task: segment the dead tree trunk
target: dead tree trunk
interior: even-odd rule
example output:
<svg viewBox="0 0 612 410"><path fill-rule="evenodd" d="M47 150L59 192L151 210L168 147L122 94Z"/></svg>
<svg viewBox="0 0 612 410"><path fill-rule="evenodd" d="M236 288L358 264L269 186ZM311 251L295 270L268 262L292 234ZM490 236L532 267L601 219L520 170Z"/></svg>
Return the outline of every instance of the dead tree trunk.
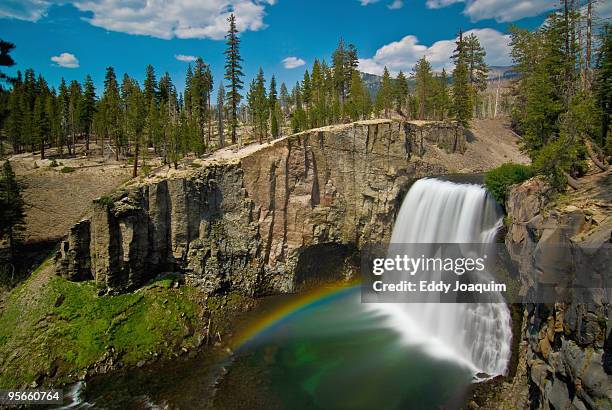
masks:
<svg viewBox="0 0 612 410"><path fill-rule="evenodd" d="M138 137L135 143L135 152L134 161L133 174L133 178L137 177L138 171L139 148L139 139Z"/></svg>
<svg viewBox="0 0 612 410"><path fill-rule="evenodd" d="M574 189L574 190L578 190L580 187L580 186L579 182L568 174L566 173L564 173L565 176L567 180L568 185Z"/></svg>
<svg viewBox="0 0 612 410"><path fill-rule="evenodd" d="M607 171L609 167L598 159L596 154L593 149L591 142L586 138L584 138L584 142L587 149L588 154L593 163L599 168L603 171Z"/></svg>

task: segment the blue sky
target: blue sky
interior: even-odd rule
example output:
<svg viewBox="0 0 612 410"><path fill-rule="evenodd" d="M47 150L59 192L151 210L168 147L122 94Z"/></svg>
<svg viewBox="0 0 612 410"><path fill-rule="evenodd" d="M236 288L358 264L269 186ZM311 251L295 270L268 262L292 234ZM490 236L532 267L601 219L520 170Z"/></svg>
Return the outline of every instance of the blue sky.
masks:
<svg viewBox="0 0 612 410"><path fill-rule="evenodd" d="M102 90L104 67L114 66L119 78L126 72L141 82L146 64L152 63L158 76L168 70L178 90L182 90L188 62L176 58L182 55L184 60L199 55L211 66L216 84L222 79L225 20L230 11L236 12L242 39L242 52L247 84L261 65L268 79L273 73L290 87L303 76L304 69L310 66L315 57L329 59L340 37L355 44L359 52L362 71L380 73L386 64L392 72L409 71L418 57L426 55L437 70L451 65L448 60L454 38L460 28L476 33L487 48L489 64L504 65L509 63L507 29L512 24L532 28L539 26L557 1L542 0L307 0L45 0L0 0L0 37L17 44L13 56L17 63L10 73L30 67L43 74L52 86L57 86L61 78L82 80L89 73L93 78L99 94Z"/></svg>

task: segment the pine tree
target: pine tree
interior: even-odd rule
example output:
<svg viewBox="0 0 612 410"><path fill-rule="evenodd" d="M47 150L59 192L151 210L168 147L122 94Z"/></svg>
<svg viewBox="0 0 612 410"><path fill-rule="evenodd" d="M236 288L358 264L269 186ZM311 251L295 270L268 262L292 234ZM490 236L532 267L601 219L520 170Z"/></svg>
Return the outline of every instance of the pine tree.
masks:
<svg viewBox="0 0 612 410"><path fill-rule="evenodd" d="M161 151L164 165L171 163L171 158L174 154L174 138L180 134L176 131L179 129L179 115L185 110L180 105L176 89L172 82L167 72L160 80L159 85L160 98L158 131L161 141L159 142L157 150Z"/></svg>
<svg viewBox="0 0 612 410"><path fill-rule="evenodd" d="M263 138L267 136L268 128L268 121L270 113L269 102L266 95L265 80L263 69L260 67L257 77L256 76L253 100L254 108L253 112L254 118L256 135L257 135L260 143L263 143Z"/></svg>
<svg viewBox="0 0 612 410"><path fill-rule="evenodd" d="M157 153L162 142L161 139L161 127L160 123L162 115L160 112L167 111L167 101L160 101L160 109L158 109L155 99L150 99L147 103L146 94L143 91L142 99L143 99L142 103L144 108L145 122L143 131L144 141L148 146L153 146ZM170 120L167 117L166 120Z"/></svg>
<svg viewBox="0 0 612 410"><path fill-rule="evenodd" d="M337 94L343 103L345 96L345 88L346 81L345 77L346 73L345 66L346 66L345 61L346 55L343 38L341 38L336 49L332 55L332 67L334 82L334 86Z"/></svg>
<svg viewBox="0 0 612 410"><path fill-rule="evenodd" d="M37 84L34 72L32 69L27 69L24 75L24 79L20 96L20 110L22 117L20 133L20 142L22 146L30 147L30 151L34 151L35 142L33 136L33 127L34 123L33 116L34 106L36 95Z"/></svg>
<svg viewBox="0 0 612 410"><path fill-rule="evenodd" d="M68 88L63 77L62 77L59 88L58 101L58 113L60 124L60 133L58 143L58 147L60 151L60 154L63 154L63 147L66 142L68 138L69 130L69 93Z"/></svg>
<svg viewBox="0 0 612 410"><path fill-rule="evenodd" d="M9 96L8 105L9 114L8 116L6 130L14 152L18 154L21 150L21 138L20 138L23 119L23 114L21 108L21 93L22 91L21 76L19 72L17 78L13 85L13 88Z"/></svg>
<svg viewBox="0 0 612 410"><path fill-rule="evenodd" d="M217 129L219 140L219 146L220 148L224 147L224 132L225 102L226 97L225 94L225 88L223 84L224 83L220 83L217 95L217 118L218 122Z"/></svg>
<svg viewBox="0 0 612 410"><path fill-rule="evenodd" d="M202 58L198 57L196 61L190 86L190 96L191 118L196 127L196 134L201 143L201 146L205 148L209 146L209 139L206 130L208 103L208 96L210 87L209 82L209 78L207 73L208 69Z"/></svg>
<svg viewBox="0 0 612 410"><path fill-rule="evenodd" d="M10 54L15 47L15 44L0 39L0 66L9 67L14 66L15 62ZM0 71L0 82L13 82L16 80L10 77L4 73Z"/></svg>
<svg viewBox="0 0 612 410"><path fill-rule="evenodd" d="M473 114L473 106L472 91L469 82L469 68L467 62L465 43L462 32L460 32L459 38L456 43L455 54L452 56L455 63L455 67L453 73L453 113L460 124L465 127L468 127Z"/></svg>
<svg viewBox="0 0 612 410"><path fill-rule="evenodd" d="M465 56L468 67L468 73L469 83L476 91L483 92L487 87L488 71L488 67L485 61L486 53L485 49L481 45L477 36L473 33L464 38Z"/></svg>
<svg viewBox="0 0 612 410"><path fill-rule="evenodd" d="M520 76L515 84L516 102L513 109L513 117L516 123L516 129L521 136L522 147L532 158L536 157L538 152L559 132L559 117L564 110L564 88L562 79L564 75L563 61L565 58L558 53L563 49L563 38L556 29L549 26L533 32L516 28L511 28L511 38L512 55L515 65L515 69ZM547 24L558 28L562 21L557 17L551 16L551 20ZM552 39L556 44L551 43Z"/></svg>
<svg viewBox="0 0 612 410"><path fill-rule="evenodd" d="M75 80L70 82L69 95L69 128L71 137L70 142L69 153L75 154L77 136L81 131L80 123L82 98L82 90L80 84Z"/></svg>
<svg viewBox="0 0 612 410"><path fill-rule="evenodd" d="M401 114L403 114L403 109L406 104L409 92L409 88L408 81L404 73L400 71L395 82L394 93L395 102L397 111Z"/></svg>
<svg viewBox="0 0 612 410"><path fill-rule="evenodd" d="M276 80L274 75L273 75L270 82L270 86L268 96L268 105L270 112L271 119L270 123L272 138L276 139L279 135L279 122L278 114L276 110L277 108L278 98L276 88Z"/></svg>
<svg viewBox="0 0 612 410"><path fill-rule="evenodd" d="M121 103L118 85L113 67L107 67L104 84L104 93L102 99L102 109L104 113L103 117L105 137L114 140L115 144L115 157L118 162L119 156L119 142L121 138Z"/></svg>
<svg viewBox="0 0 612 410"><path fill-rule="evenodd" d="M282 118L283 120L281 125L284 125L285 120L288 116L291 108L291 98L288 91L287 87L284 82L281 84L280 91L280 99L281 109L283 116Z"/></svg>
<svg viewBox="0 0 612 410"><path fill-rule="evenodd" d="M275 139L282 135L282 130L280 125L282 122L282 111L279 100L275 102L274 108L270 111L272 111L272 120L271 131L273 136L276 135Z"/></svg>
<svg viewBox="0 0 612 410"><path fill-rule="evenodd" d="M158 125L156 129L157 138L154 141L155 152L161 152L163 157L163 163L167 165L168 161L169 140L172 129L177 122L178 110L178 104L175 87L168 72L166 72L160 79L158 85L159 98Z"/></svg>
<svg viewBox="0 0 612 410"><path fill-rule="evenodd" d="M304 117L300 122L303 130L307 130L312 122L310 119L312 115L311 103L312 101L312 85L310 82L310 74L307 69L304 72L304 77L302 80L302 91L301 89L302 106Z"/></svg>
<svg viewBox="0 0 612 410"><path fill-rule="evenodd" d="M595 133L593 127L594 100L589 89L580 90L579 72L579 54L571 32L572 28L570 16L566 7L563 13L554 13L550 15L545 24L533 32L515 28L511 29L511 39L512 54L516 71L519 75L515 83L516 100L514 104L512 115L516 130L521 137L522 148L532 159L536 170L547 177L550 183L558 189L564 189L567 181L566 173L578 178L586 169L584 162L584 136Z"/></svg>
<svg viewBox="0 0 612 410"><path fill-rule="evenodd" d="M418 103L418 119L421 120L428 118L431 104L431 98L433 83L433 78L432 69L430 64L425 57L418 60L414 68L413 75L415 80L416 88L415 92Z"/></svg>
<svg viewBox="0 0 612 410"><path fill-rule="evenodd" d="M36 96L32 119L33 121L33 127L32 140L33 145L38 145L40 148L40 153L41 159L44 159L45 130L44 127L45 122L44 101L41 95Z"/></svg>
<svg viewBox="0 0 612 410"><path fill-rule="evenodd" d="M242 98L240 91L243 87L243 82L241 78L243 76L241 63L242 59L240 56L238 31L236 27L236 19L232 13L228 19L230 25L226 39L227 50L224 53L226 57L225 68L225 79L229 81L227 86L228 90L227 96L228 100L228 105L230 117L229 122L232 144L237 143L238 112L238 108Z"/></svg>
<svg viewBox="0 0 612 410"><path fill-rule="evenodd" d="M3 127L8 116L10 115L9 106L10 93L6 93L1 83L14 83L17 79L10 77L1 71L0 72L0 127ZM9 67L13 66L15 62L10 54L15 47L15 45L0 39L0 66ZM3 133L0 131L0 158L4 156L4 150Z"/></svg>
<svg viewBox="0 0 612 410"><path fill-rule="evenodd" d="M359 72L355 70L352 73L351 84L348 97L346 104L346 112L353 121L364 119L369 114L370 106L370 99L368 91L365 88Z"/></svg>
<svg viewBox="0 0 612 410"><path fill-rule="evenodd" d="M45 147L49 139L51 123L46 108L47 99L51 99L48 95L48 90L45 92L40 94L36 97L33 115L33 134L34 144L38 145L40 149L40 158L45 160Z"/></svg>
<svg viewBox="0 0 612 410"><path fill-rule="evenodd" d="M312 109L310 113L310 127L315 128L325 124L326 115L324 77L322 66L318 59L315 59L312 69L312 74L310 78L310 101Z"/></svg>
<svg viewBox="0 0 612 410"><path fill-rule="evenodd" d="M211 95L213 90L214 84L212 73L208 64L204 73L203 81L203 85L206 101L206 118L208 125L207 141L207 145L210 145L212 138L212 120L211 99Z"/></svg>
<svg viewBox="0 0 612 410"><path fill-rule="evenodd" d="M149 64L146 68L145 79L143 83L143 87L144 97L148 109L151 100L156 100L158 96L156 75L153 66Z"/></svg>
<svg viewBox="0 0 612 410"><path fill-rule="evenodd" d="M188 64L186 75L185 85L184 92L184 107L187 115L191 115L192 110L191 107L191 101L192 97L191 96L192 92L191 87L193 80L193 73L192 69L191 64Z"/></svg>
<svg viewBox="0 0 612 410"><path fill-rule="evenodd" d="M126 102L126 113L125 117L127 137L134 142L134 157L133 172L132 176L136 177L138 173L138 165L140 150L142 143L142 134L146 124L146 108L144 96L138 84L135 80L128 78L124 83L124 98Z"/></svg>
<svg viewBox="0 0 612 410"><path fill-rule="evenodd" d="M443 120L445 119L450 108L450 98L448 92L448 77L444 68L441 74L434 78L433 87L433 91L432 102L434 114L434 118L439 120Z"/></svg>
<svg viewBox="0 0 612 410"><path fill-rule="evenodd" d="M59 100L57 97L55 89L52 89L47 99L46 98L45 110L49 119L50 128L49 135L50 141L53 146L60 147L61 145L61 135L62 131L61 126L61 120L59 104Z"/></svg>
<svg viewBox="0 0 612 410"><path fill-rule="evenodd" d="M256 119L255 121L256 103L256 81L254 77L250 82L246 97L247 101L247 107L248 111L247 122L255 126Z"/></svg>
<svg viewBox="0 0 612 410"><path fill-rule="evenodd" d="M91 77L87 74L84 84L84 88L80 114L81 114L80 120L86 139L85 141L86 145L85 149L87 154L89 151L90 137L94 115L96 110L96 99L95 88Z"/></svg>
<svg viewBox="0 0 612 410"><path fill-rule="evenodd" d="M21 187L16 178L9 161L4 162L0 176L0 237L5 235L8 239L12 256L14 253L17 237L17 232L24 226L25 222L24 202L21 195Z"/></svg>
<svg viewBox="0 0 612 410"><path fill-rule="evenodd" d="M383 73L381 85L376 97L376 101L375 105L377 113L384 112L384 115L387 119L389 116L389 112L392 106L393 100L393 86L391 80L390 74L386 66Z"/></svg>
<svg viewBox="0 0 612 410"><path fill-rule="evenodd" d="M157 90L158 88L158 94L159 104L164 103L168 104L170 100L172 92L174 91L174 87L170 76L168 72L165 72L163 76L159 79Z"/></svg>
<svg viewBox="0 0 612 410"><path fill-rule="evenodd" d="M608 155L612 155L612 134L610 131L610 123L612 120L612 81L610 80L612 77L612 27L608 24L602 29L601 47L597 58L595 83L594 88L598 107L599 107L600 124L599 133L599 143L601 147L606 149Z"/></svg>
<svg viewBox="0 0 612 410"><path fill-rule="evenodd" d="M292 98L295 104L295 108L292 115L291 120L291 128L294 133L305 130L307 128L306 119L306 114L303 107L302 96L302 85L298 82L294 87L292 91Z"/></svg>
<svg viewBox="0 0 612 410"><path fill-rule="evenodd" d="M340 98L336 91L333 71L332 67L328 67L324 62L323 66L324 78L324 86L326 98L326 108L327 112L326 119L327 124L341 121L341 117L343 116L343 108L340 102Z"/></svg>
<svg viewBox="0 0 612 410"><path fill-rule="evenodd" d="M310 75L308 70L305 70L301 86L301 93L303 108L305 111L307 117L310 116L312 89Z"/></svg>
<svg viewBox="0 0 612 410"><path fill-rule="evenodd" d="M349 44L346 54L345 61L346 75L349 79L349 82L352 81L352 75L354 71L358 70L359 62L357 49L353 44Z"/></svg>

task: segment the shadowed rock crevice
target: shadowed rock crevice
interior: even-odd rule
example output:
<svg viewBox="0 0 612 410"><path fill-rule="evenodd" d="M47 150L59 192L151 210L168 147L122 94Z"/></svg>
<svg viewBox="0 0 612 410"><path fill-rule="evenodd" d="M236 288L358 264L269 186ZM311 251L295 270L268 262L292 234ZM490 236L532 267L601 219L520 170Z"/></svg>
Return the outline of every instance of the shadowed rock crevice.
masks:
<svg viewBox="0 0 612 410"><path fill-rule="evenodd" d="M356 247L350 244L324 243L305 247L299 251L295 269L295 287L297 290L311 288L319 284L348 279L357 275L359 267L359 253Z"/></svg>

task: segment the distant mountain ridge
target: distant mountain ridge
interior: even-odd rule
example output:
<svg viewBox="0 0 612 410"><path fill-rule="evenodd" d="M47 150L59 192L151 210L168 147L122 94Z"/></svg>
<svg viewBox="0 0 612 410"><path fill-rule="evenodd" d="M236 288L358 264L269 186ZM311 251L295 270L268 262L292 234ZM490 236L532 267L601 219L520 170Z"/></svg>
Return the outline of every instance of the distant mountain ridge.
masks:
<svg viewBox="0 0 612 410"><path fill-rule="evenodd" d="M499 79L504 80L515 78L518 74L513 71L513 66L489 66L488 81L495 81ZM382 81L382 76L370 73L360 72L362 80L371 97L374 98L380 88ZM409 73L407 73L409 89L413 90L415 86L415 82ZM452 71L448 71L448 80L449 84L452 83ZM440 72L435 72L435 74L440 74Z"/></svg>
<svg viewBox="0 0 612 410"><path fill-rule="evenodd" d="M497 80L500 79L504 80L505 79L509 79L517 77L518 75L514 70L514 66L489 66L489 70L488 77L489 81Z"/></svg>

